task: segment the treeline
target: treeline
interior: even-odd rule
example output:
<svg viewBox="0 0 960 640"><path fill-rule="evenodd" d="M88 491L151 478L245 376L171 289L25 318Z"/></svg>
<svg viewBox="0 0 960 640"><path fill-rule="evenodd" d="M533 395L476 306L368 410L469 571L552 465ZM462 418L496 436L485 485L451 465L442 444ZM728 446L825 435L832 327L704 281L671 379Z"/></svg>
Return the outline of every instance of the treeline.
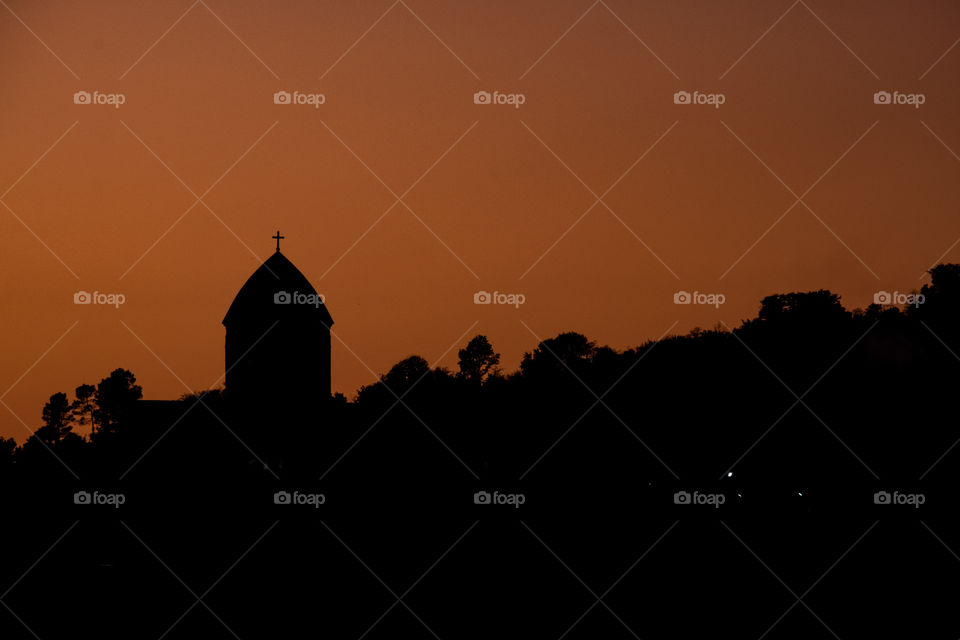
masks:
<svg viewBox="0 0 960 640"><path fill-rule="evenodd" d="M419 355L402 360L349 401L339 393L327 402L304 397L304 412L288 424L249 423L248 416L231 414L229 399L218 389L183 397L174 407L150 408L131 372L119 368L95 385L80 385L72 397L56 392L42 410L42 425L22 445L0 438L0 474L6 478L68 478L72 474L106 480L166 477L318 480L374 485L376 477L428 482L439 474L468 482L563 486L574 492L605 483L651 486L674 483L817 484L927 481L956 475L952 447L960 437L955 400L960 372L960 264L942 264L930 270L931 279L906 306L876 305L848 312L838 295L826 290L772 295L762 299L758 315L734 328L699 329L621 351L598 345L580 333L566 332L541 342L523 357L518 370L504 374L497 350L480 334L460 350L457 369L433 368Z"/></svg>

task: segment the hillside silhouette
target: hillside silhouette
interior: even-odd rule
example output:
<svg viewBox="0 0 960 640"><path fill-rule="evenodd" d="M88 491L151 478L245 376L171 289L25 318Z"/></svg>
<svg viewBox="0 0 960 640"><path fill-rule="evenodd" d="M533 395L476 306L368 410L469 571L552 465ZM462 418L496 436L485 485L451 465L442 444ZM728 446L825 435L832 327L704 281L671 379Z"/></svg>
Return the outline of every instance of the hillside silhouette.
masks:
<svg viewBox="0 0 960 640"><path fill-rule="evenodd" d="M772 295L762 299L757 316L733 328L697 329L619 352L573 331L542 341L524 355L518 370L504 374L498 353L484 335L475 336L459 352L458 369L432 368L420 355L404 358L372 384L360 388L351 401L339 394L326 398L297 389L300 411L285 410L284 420L232 411L221 389L199 391L172 403L145 402L133 372L118 368L96 384L80 384L71 395L57 391L42 409L42 425L19 446L10 439L0 440L0 470L8 486L54 484L74 480L68 470L94 482L151 483L158 474L200 480L258 482L266 478L302 482L353 474L360 481L405 470L404 477L431 476L446 466L493 482L570 482L669 483L678 479L710 484L731 472L738 482L768 486L872 481L879 477L900 482L950 477L952 464L932 466L957 437L947 421L960 368L960 265L942 264L930 270L931 282L918 291L923 304L845 310L838 295L826 290ZM564 467L572 455L581 461L574 470Z"/></svg>
<svg viewBox="0 0 960 640"><path fill-rule="evenodd" d="M833 637L800 605L781 622L776 619L811 584L817 588L808 605L819 612L841 599L845 608L825 617L841 637L922 635L951 626L943 615L903 624L870 615L878 604L950 612L958 587L934 587L921 566L955 560L924 529L956 532L957 441L956 396L960 372L960 264L941 264L909 305L877 305L850 311L828 290L767 295L756 314L738 326L699 329L618 352L572 330L534 344L514 371L505 372L495 345L479 334L461 346L456 370L433 367L417 354L403 359L352 397L305 395L274 417L250 410L252 389L240 404L222 389L202 390L171 402L145 402L133 372L118 368L98 382L51 395L36 431L21 443L0 439L0 477L6 516L0 544L8 553L25 549L24 561L8 562L1 577L16 588L3 600L42 637L292 637L309 629L323 637L560 637L572 622L575 637L689 637L725 629L737 636ZM876 496L885 491L924 496L923 509L886 507ZM838 564L840 577L822 584L816 579L854 542L858 550ZM15 580L65 530L62 543L20 583ZM862 605L849 601L843 576L858 576ZM175 602L190 614L155 616L155 602ZM11 616L1 637L32 637ZM757 557L796 588L783 591ZM110 611L108 625L89 617L91 606ZM684 505L699 494L720 504ZM739 589L726 592L722 583L735 574ZM662 535L661 552L641 557ZM910 541L910 556L890 553ZM687 602L704 607L691 617Z"/></svg>

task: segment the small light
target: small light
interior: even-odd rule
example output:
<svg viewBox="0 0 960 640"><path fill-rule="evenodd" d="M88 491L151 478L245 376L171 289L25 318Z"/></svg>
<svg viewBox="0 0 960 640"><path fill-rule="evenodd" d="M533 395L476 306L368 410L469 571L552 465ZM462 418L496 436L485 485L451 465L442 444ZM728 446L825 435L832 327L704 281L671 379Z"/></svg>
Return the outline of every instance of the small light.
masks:
<svg viewBox="0 0 960 640"><path fill-rule="evenodd" d="M802 497L803 496L802 492L798 492L798 496Z"/></svg>
<svg viewBox="0 0 960 640"><path fill-rule="evenodd" d="M727 473L727 477L732 477L733 474L732 471Z"/></svg>

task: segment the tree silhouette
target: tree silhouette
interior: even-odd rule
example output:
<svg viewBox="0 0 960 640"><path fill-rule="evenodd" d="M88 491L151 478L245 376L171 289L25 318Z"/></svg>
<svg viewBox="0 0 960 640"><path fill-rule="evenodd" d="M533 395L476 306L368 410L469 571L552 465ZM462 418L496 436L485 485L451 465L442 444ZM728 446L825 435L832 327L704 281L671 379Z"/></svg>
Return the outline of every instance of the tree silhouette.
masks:
<svg viewBox="0 0 960 640"><path fill-rule="evenodd" d="M131 411L134 403L142 397L142 388L136 384L136 379L133 373L119 367L107 377L99 382L93 395L93 401L95 405L93 412L93 419L94 427L90 437L94 441L112 437L117 435Z"/></svg>
<svg viewBox="0 0 960 640"><path fill-rule="evenodd" d="M499 374L500 354L495 352L486 336L482 335L477 335L469 341L465 348L459 350L458 355L459 376L470 383L481 383L490 376Z"/></svg>
<svg viewBox="0 0 960 640"><path fill-rule="evenodd" d="M52 395L42 410L43 425L15 452L8 441L0 442L0 459L9 471L49 474L56 455L84 467L121 472L160 441L142 468L155 464L154 473L182 472L223 479L239 475L251 482L263 481L265 465L300 478L317 478L353 448L369 430L362 477L354 477L354 486L377 487L389 470L429 482L447 449L468 466L492 477L515 481L556 442L590 461L576 466L584 475L551 476L548 469L536 471L555 484L603 482L623 488L672 480L662 461L683 478L715 479L737 461L737 478L771 487L803 476L810 482L852 482L870 478L849 450L891 476L924 472L958 437L938 416L949 413L960 370L953 353L960 352L960 265L943 264L930 269L931 281L920 290L923 300L913 306L875 305L849 312L829 289L764 296L756 315L734 328L698 329L620 352L569 330L542 340L522 357L518 370L502 376L499 355L485 335L475 335L459 351L456 375L414 354L399 361L373 383L359 388L352 402L342 395L321 406L305 395L301 412L286 411L283 418L235 411L230 398L214 389L166 403L139 403L142 392L132 372L118 368L95 385L78 385L72 402L63 392ZM944 463L934 472L949 475L952 468Z"/></svg>
<svg viewBox="0 0 960 640"><path fill-rule="evenodd" d="M43 408L42 415L44 425L37 430L34 435L47 444L56 445L73 429L70 420L70 402L63 392L52 395Z"/></svg>
<svg viewBox="0 0 960 640"><path fill-rule="evenodd" d="M569 371L577 372L590 362L596 352L596 345L582 334L574 332L564 332L555 337L544 340L531 352L525 353L520 365L520 371L525 376L536 376L554 372L565 373Z"/></svg>

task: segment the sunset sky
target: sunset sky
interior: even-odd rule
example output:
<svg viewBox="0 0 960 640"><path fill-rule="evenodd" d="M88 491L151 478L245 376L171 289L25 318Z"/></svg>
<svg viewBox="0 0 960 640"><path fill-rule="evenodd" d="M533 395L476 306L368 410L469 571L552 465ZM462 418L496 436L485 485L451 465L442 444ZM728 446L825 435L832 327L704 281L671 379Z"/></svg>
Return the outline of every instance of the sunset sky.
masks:
<svg viewBox="0 0 960 640"><path fill-rule="evenodd" d="M874 292L918 289L923 272L937 262L960 261L960 45L960 5L954 2L694 1L659 3L616 0L265 2L234 0L35 2L0 0L0 400L0 434L23 442L50 394L100 380L118 366L134 371L147 399L173 398L223 382L224 312L248 276L273 252L276 229L285 236L281 249L325 296L334 319L333 388L349 396L410 354L456 369L456 351L476 333L487 334L509 372L539 340L572 329L621 350L664 335L753 317L763 295L829 287L852 309L872 303ZM723 306L673 304L677 291L724 294ZM477 291L524 294L522 306L473 304ZM121 306L73 304L77 291L123 294ZM274 104L277 91L323 94L324 104ZM523 105L474 103L477 91L522 94ZM678 92L721 95L723 104L674 104ZM123 104L74 104L81 91L121 97ZM895 94L924 104L874 104L879 91Z"/></svg>

